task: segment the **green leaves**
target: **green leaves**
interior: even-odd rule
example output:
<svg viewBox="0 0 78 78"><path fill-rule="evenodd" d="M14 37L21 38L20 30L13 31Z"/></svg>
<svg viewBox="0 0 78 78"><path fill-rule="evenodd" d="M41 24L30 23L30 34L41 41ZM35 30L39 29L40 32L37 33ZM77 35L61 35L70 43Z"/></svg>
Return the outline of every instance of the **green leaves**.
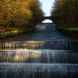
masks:
<svg viewBox="0 0 78 78"><path fill-rule="evenodd" d="M52 17L53 15L54 21L55 23L61 25L59 26L71 27L73 25L74 26L78 26L78 21L77 23L78 17L78 0L56 0L55 4L55 8L52 12Z"/></svg>

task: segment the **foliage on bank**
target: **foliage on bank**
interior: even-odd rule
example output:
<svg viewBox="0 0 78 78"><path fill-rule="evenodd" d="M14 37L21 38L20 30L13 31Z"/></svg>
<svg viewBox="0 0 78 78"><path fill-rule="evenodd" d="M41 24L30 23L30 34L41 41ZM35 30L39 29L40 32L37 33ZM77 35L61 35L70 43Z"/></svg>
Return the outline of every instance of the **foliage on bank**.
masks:
<svg viewBox="0 0 78 78"><path fill-rule="evenodd" d="M68 27L66 28L71 27L78 27L78 10L77 12L78 6L78 0L56 0L55 2L55 6L53 11L52 12L52 16L55 23L62 27Z"/></svg>
<svg viewBox="0 0 78 78"><path fill-rule="evenodd" d="M14 28L27 31L32 30L39 21L40 23L42 16L43 18L43 13L40 7L40 4L38 0L1 0L0 3L0 29L2 27L8 29L10 26L10 28Z"/></svg>

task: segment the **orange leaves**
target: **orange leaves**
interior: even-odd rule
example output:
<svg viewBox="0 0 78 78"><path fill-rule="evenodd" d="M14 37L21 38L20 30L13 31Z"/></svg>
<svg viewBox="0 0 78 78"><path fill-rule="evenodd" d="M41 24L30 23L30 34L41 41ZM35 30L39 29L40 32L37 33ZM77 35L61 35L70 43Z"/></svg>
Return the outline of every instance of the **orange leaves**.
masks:
<svg viewBox="0 0 78 78"><path fill-rule="evenodd" d="M0 24L4 24L2 25L7 26L10 22L10 26L13 22L14 25L20 27L18 26L23 26L24 25L25 26L29 24L29 26L32 22L32 24L36 23L36 20L37 19L40 19L40 16L44 15L43 14L39 5L41 4L37 1L39 0L1 0L0 3ZM33 21L34 19L35 21ZM37 20L38 21L40 20Z"/></svg>

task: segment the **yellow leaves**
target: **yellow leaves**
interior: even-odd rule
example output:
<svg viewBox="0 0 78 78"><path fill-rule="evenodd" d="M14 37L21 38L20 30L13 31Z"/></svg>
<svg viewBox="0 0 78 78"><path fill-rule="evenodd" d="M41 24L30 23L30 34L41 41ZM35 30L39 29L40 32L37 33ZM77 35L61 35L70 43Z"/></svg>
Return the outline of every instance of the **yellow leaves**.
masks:
<svg viewBox="0 0 78 78"><path fill-rule="evenodd" d="M63 4L64 6L64 0L59 0L59 2L58 2L62 8Z"/></svg>
<svg viewBox="0 0 78 78"><path fill-rule="evenodd" d="M5 25L9 22L12 21L14 22L16 26L18 25L22 25L28 23L26 24L30 23L28 24L33 23L34 18L36 21L36 18L41 17L39 16L43 13L39 11L42 11L40 9L38 0L1 0L0 3L0 23L2 23L2 19Z"/></svg>

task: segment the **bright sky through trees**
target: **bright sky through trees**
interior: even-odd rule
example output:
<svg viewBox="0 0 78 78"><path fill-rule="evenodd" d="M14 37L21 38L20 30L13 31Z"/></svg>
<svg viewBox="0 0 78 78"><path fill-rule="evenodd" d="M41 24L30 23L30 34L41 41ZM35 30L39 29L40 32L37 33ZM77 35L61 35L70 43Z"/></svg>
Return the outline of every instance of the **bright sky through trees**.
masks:
<svg viewBox="0 0 78 78"><path fill-rule="evenodd" d="M45 16L50 16L51 11L54 4L54 1L56 0L40 0L40 1L42 5L42 9L44 12Z"/></svg>

